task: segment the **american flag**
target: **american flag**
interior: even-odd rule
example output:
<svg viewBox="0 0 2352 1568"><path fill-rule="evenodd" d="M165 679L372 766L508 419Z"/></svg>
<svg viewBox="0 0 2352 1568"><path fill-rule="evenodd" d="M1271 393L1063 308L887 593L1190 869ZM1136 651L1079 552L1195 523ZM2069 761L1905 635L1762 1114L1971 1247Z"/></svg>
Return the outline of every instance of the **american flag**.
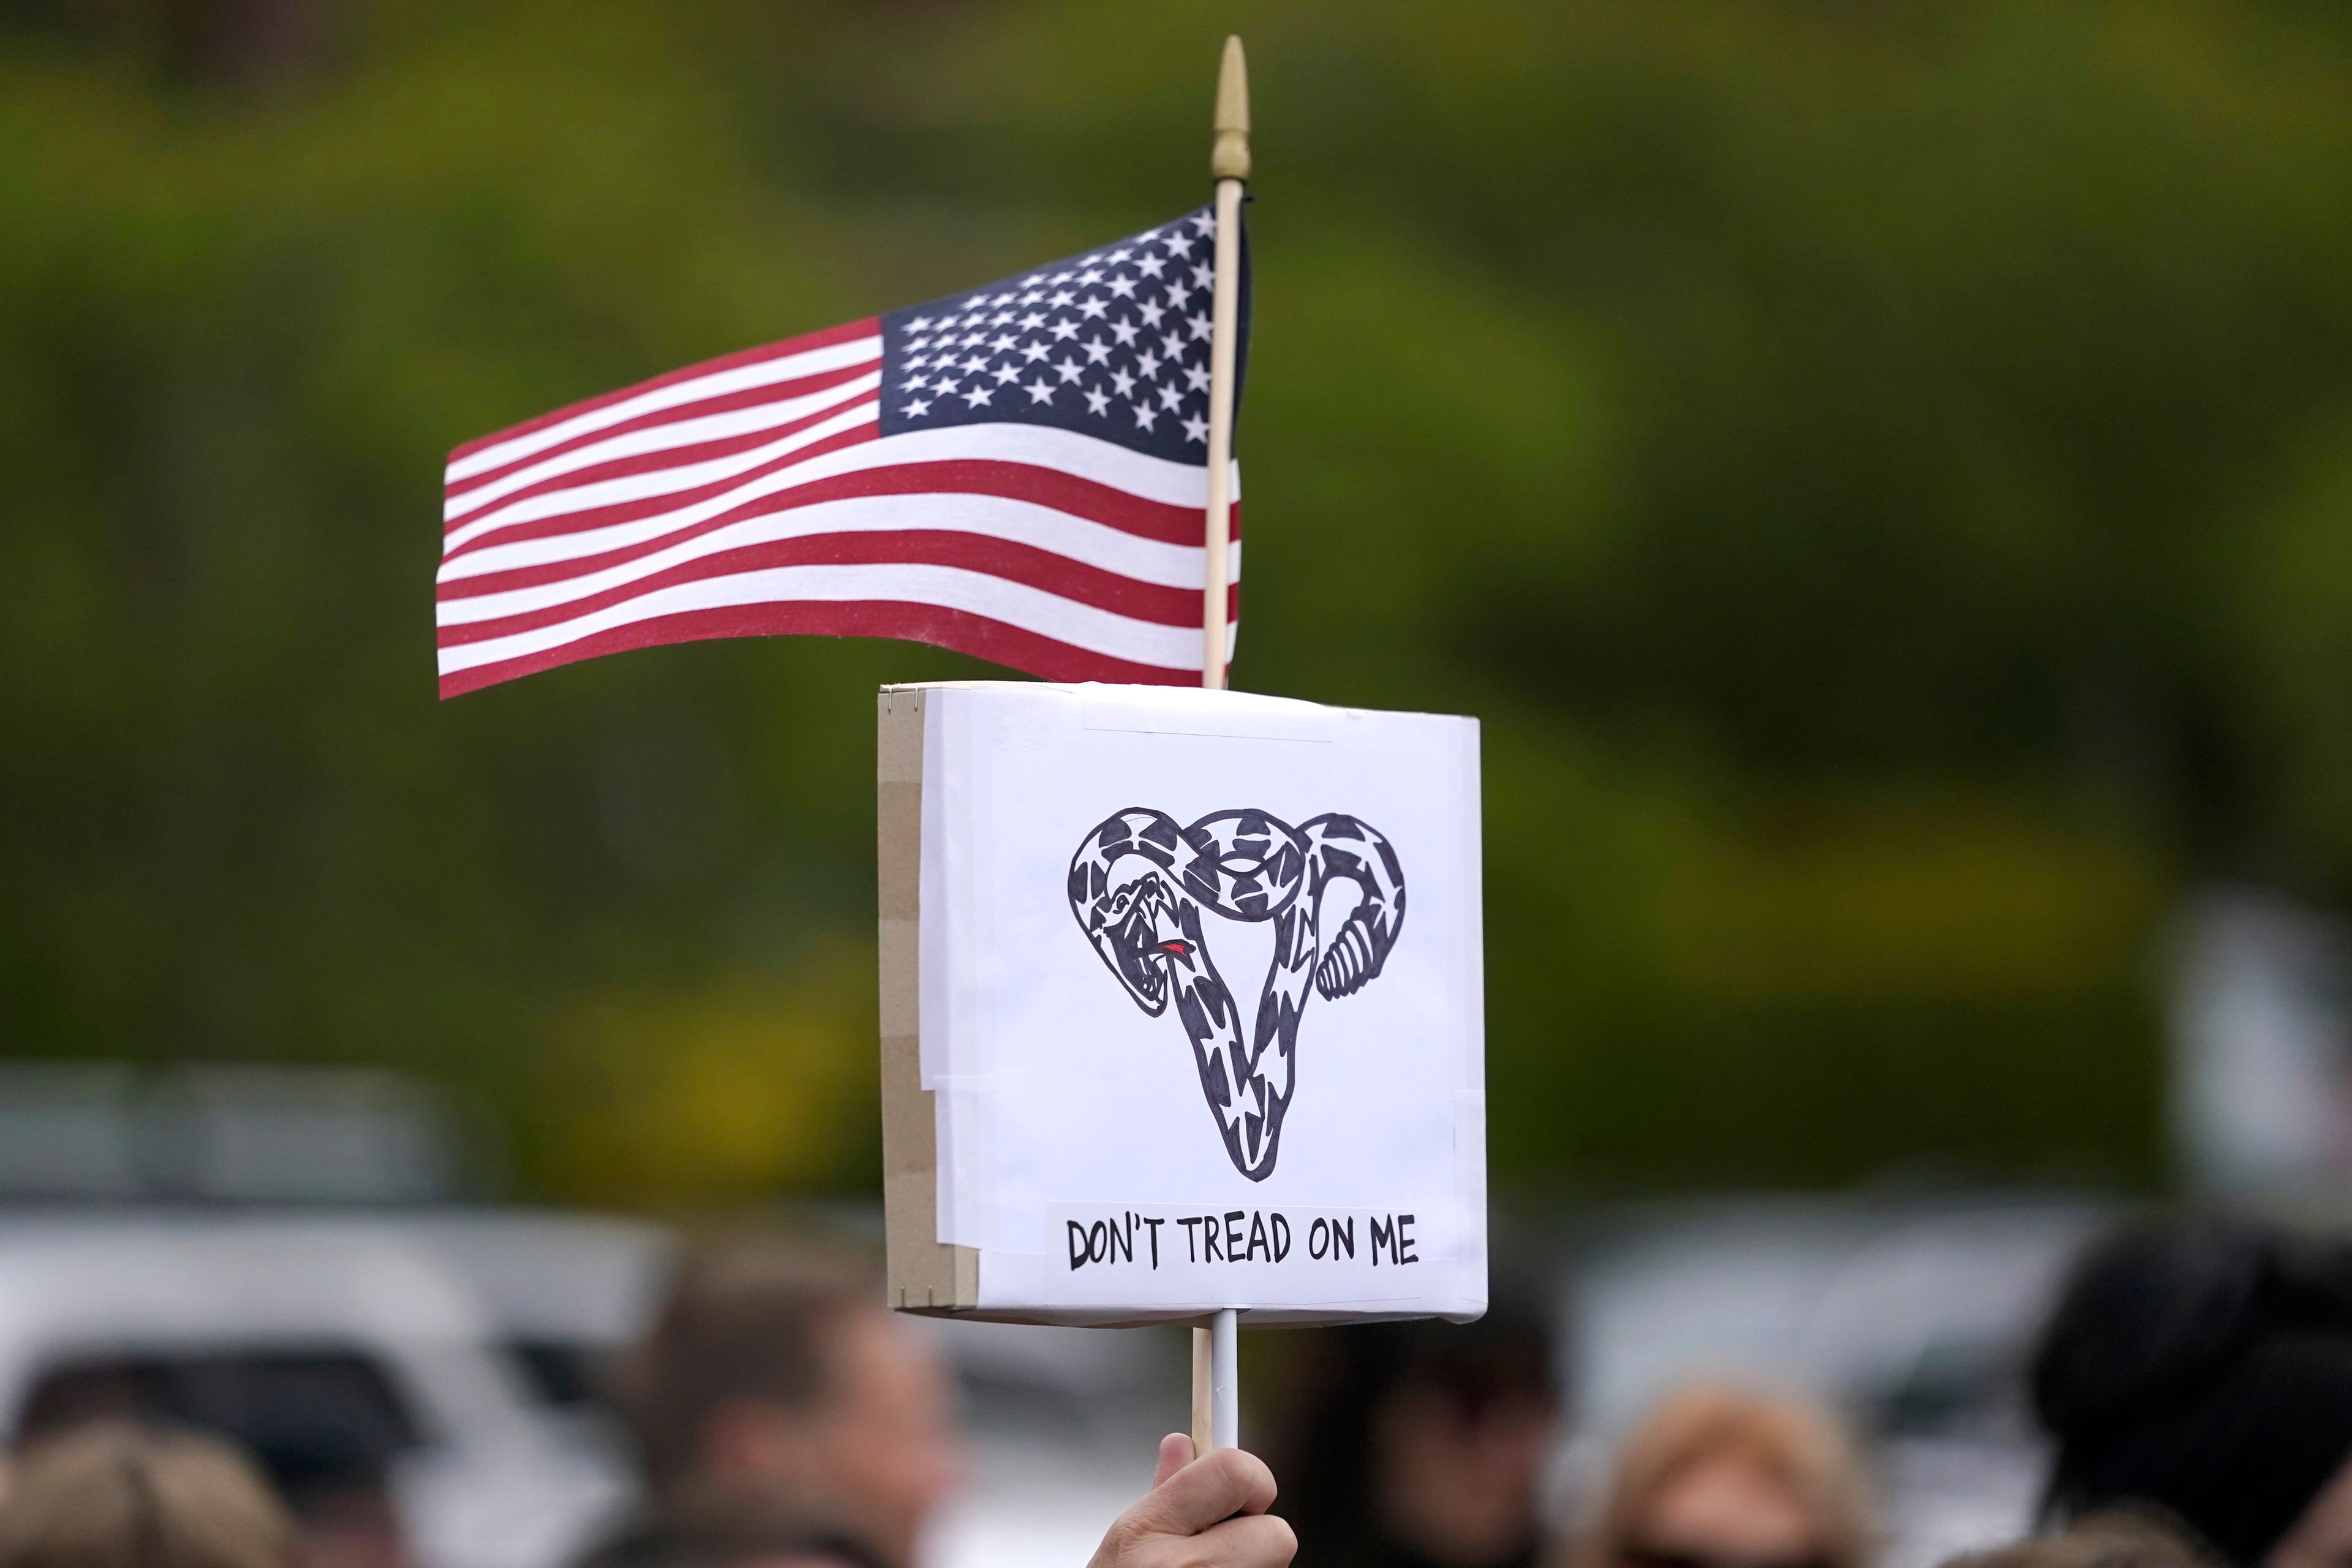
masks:
<svg viewBox="0 0 2352 1568"><path fill-rule="evenodd" d="M813 634L908 638L955 648L1050 679L1186 684L1199 679L1205 556L1206 454L1214 215L1206 208L1170 224L955 297L730 355L574 405L458 447L448 460L436 611L440 692L444 698L581 658L664 643L746 635ZM1236 365L1248 339L1246 247ZM1237 619L1239 542L1229 564Z"/></svg>

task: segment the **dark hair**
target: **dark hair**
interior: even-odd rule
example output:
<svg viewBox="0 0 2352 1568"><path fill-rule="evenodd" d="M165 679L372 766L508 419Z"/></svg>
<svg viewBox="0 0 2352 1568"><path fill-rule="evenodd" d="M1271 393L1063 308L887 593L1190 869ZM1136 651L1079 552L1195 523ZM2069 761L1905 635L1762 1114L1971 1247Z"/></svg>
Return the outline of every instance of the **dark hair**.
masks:
<svg viewBox="0 0 2352 1568"><path fill-rule="evenodd" d="M830 1244L773 1239L734 1239L700 1245L683 1259L661 1312L624 1373L623 1400L656 1491L665 1490L695 1469L709 1417L730 1401L754 1400L794 1410L813 1409L832 1393L832 1332L847 1316L882 1310L882 1287L869 1259Z"/></svg>
<svg viewBox="0 0 2352 1568"><path fill-rule="evenodd" d="M2352 1248L2247 1220L2203 1218L2132 1225L2094 1243L2077 1262L2040 1344L2031 1373L2034 1409L2057 1445L2044 1512L2061 1521L2115 1506L2160 1509L2231 1563L2258 1564L2352 1454Z"/></svg>
<svg viewBox="0 0 2352 1568"><path fill-rule="evenodd" d="M1502 1398L1530 1395L1556 1401L1552 1303L1531 1272L1514 1265L1492 1268L1486 1315L1467 1325L1428 1320L1312 1330L1291 1337L1296 1355L1286 1418L1279 1422L1269 1456L1283 1484L1275 1509L1312 1548L1311 1561L1334 1563L1369 1562L1380 1527L1372 1493L1376 1417L1392 1395L1410 1389L1430 1389L1471 1417Z"/></svg>
<svg viewBox="0 0 2352 1568"><path fill-rule="evenodd" d="M581 1559L574 1568L743 1568L747 1565L802 1564L809 1568L883 1568L882 1560L851 1532L829 1522L794 1500L772 1492L698 1499L636 1520Z"/></svg>
<svg viewBox="0 0 2352 1568"><path fill-rule="evenodd" d="M1942 1568L2212 1568L2198 1544L2175 1529L2147 1514L2115 1510L2086 1516L2061 1532L2032 1537L2010 1545L1952 1558Z"/></svg>

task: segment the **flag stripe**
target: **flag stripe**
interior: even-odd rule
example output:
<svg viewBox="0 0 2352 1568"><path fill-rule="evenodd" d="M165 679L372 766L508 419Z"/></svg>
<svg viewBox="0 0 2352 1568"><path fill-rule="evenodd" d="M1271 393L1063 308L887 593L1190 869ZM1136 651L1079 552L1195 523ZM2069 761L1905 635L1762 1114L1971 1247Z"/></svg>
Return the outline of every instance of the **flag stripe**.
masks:
<svg viewBox="0 0 2352 1568"><path fill-rule="evenodd" d="M1066 507L1105 525L1171 544L1199 542L1204 534L1205 471L1064 432L1015 426L1029 440L1011 441L986 426L967 426L898 436L877 444L878 428L868 425L805 448L760 472L696 492L563 513L503 529L495 542L453 543L441 574L442 581L546 561L589 558L733 515L759 501L835 477L858 476L844 493L964 488ZM1233 494L1240 496L1237 465Z"/></svg>
<svg viewBox="0 0 2352 1568"><path fill-rule="evenodd" d="M1086 652L1166 671L1199 668L1200 637L1197 627L1160 626L1070 599L1035 586L960 567L896 563L882 564L808 564L769 568L675 584L559 624L479 642L440 647L440 669L444 676L555 650L630 624L689 611L724 609L745 612L796 600L904 602L958 611L1025 628Z"/></svg>
<svg viewBox="0 0 2352 1568"><path fill-rule="evenodd" d="M1171 668L1133 663L1065 644L1028 629L955 608L895 600L837 601L799 600L673 613L596 633L560 650L534 654L443 675L438 693L445 700L530 673L603 655L688 641L743 637L797 635L895 638L924 642L1028 671L1051 680L1171 684ZM1175 673L1180 683L1197 679L1197 668Z"/></svg>
<svg viewBox="0 0 2352 1568"><path fill-rule="evenodd" d="M773 384L880 357L881 344L876 319L868 318L843 326L698 363L611 394L587 399L458 447L452 452L447 477L451 482L465 479L543 450L584 433L606 428L646 413L678 407L742 388Z"/></svg>
<svg viewBox="0 0 2352 1568"><path fill-rule="evenodd" d="M1194 513L1148 502L1066 476L1002 464L944 462L856 471L753 499L692 525L675 527L669 518L486 549L456 558L443 573L437 597L443 602L578 581L585 593L623 579L637 563L646 571L746 542L825 531L938 525L999 529L1004 536L1148 582L1181 585L1202 581L1204 556Z"/></svg>
<svg viewBox="0 0 2352 1568"><path fill-rule="evenodd" d="M854 405L802 422L789 432L749 449L699 462L684 462L523 496L495 507L457 527L446 537L445 554L461 550L478 539L525 523L561 517L572 527L588 522L596 512L639 503L674 504L723 495L731 488L772 479L806 455L806 449L829 437L854 430L874 430L878 420L873 394L869 390Z"/></svg>
<svg viewBox="0 0 2352 1568"><path fill-rule="evenodd" d="M1156 584L1089 564L988 531L896 526L881 521L866 531L838 531L758 541L661 567L630 581L558 599L533 601L525 592L444 604L439 619L443 644L453 647L563 625L633 601L655 602L661 591L687 582L751 574L764 568L818 564L877 565L896 562L984 573L1099 608L1128 619L1168 626L1198 627L1203 604L1200 585ZM1201 576L1196 551L1193 578Z"/></svg>
<svg viewBox="0 0 2352 1568"><path fill-rule="evenodd" d="M614 460L681 449L782 426L808 414L847 402L859 391L878 386L879 372L870 364L857 364L770 387L759 388L698 402L684 409L645 416L612 429L581 436L543 454L491 470L474 479L449 486L444 518L448 521L546 479L580 472Z"/></svg>
<svg viewBox="0 0 2352 1568"><path fill-rule="evenodd" d="M530 503L559 496L568 510L572 498L602 487L661 477L672 481L659 488L628 487L652 494L667 494L678 481L694 476L759 470L761 466L798 451L806 442L796 438L819 426L831 430L874 418L877 376L868 374L826 392L758 412L774 416L757 426L641 451L614 450L582 465L566 464L546 474L527 470L514 476L518 482L499 495L485 496L485 509L474 511L475 520L496 527L497 521L530 509ZM668 433L664 429L646 433L654 437Z"/></svg>

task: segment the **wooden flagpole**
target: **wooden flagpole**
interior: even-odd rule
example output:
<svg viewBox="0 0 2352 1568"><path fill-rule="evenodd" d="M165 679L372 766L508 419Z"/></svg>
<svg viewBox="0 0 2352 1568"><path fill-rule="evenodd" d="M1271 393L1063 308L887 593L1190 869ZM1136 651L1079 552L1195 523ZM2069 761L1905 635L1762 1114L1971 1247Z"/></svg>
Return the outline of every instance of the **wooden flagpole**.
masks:
<svg viewBox="0 0 2352 1568"><path fill-rule="evenodd" d="M1207 564L1204 596L1202 685L1210 689L1224 689L1227 665L1232 447L1238 330L1241 216L1244 188L1251 171L1245 65L1240 38L1230 36L1225 42L1217 91L1212 169L1215 181L1215 219L1209 426L1207 440Z"/></svg>
<svg viewBox="0 0 2352 1568"><path fill-rule="evenodd" d="M1207 479L1202 686L1210 690L1225 689L1229 632L1232 446L1238 330L1241 216L1244 188L1251 172L1247 83L1243 47L1237 36L1229 36L1223 47L1214 110L1212 172L1215 181L1215 218ZM1210 1324L1192 1330L1192 1437L1197 1455L1238 1444L1237 1313L1228 1308L1214 1314Z"/></svg>

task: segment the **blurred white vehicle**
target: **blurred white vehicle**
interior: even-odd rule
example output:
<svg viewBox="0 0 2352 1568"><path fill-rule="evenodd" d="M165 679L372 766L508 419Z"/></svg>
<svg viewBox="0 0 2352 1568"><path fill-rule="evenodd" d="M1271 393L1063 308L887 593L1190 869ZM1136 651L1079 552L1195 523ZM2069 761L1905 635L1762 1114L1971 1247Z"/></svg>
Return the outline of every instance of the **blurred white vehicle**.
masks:
<svg viewBox="0 0 2352 1568"><path fill-rule="evenodd" d="M501 1351L501 1326L464 1280L427 1247L366 1218L207 1210L71 1210L0 1215L0 1425L13 1439L110 1415L228 1432L253 1451L287 1491L324 1561L362 1568L394 1560L401 1542L421 1568L553 1568L630 1495L614 1455L545 1421L520 1366Z"/></svg>

